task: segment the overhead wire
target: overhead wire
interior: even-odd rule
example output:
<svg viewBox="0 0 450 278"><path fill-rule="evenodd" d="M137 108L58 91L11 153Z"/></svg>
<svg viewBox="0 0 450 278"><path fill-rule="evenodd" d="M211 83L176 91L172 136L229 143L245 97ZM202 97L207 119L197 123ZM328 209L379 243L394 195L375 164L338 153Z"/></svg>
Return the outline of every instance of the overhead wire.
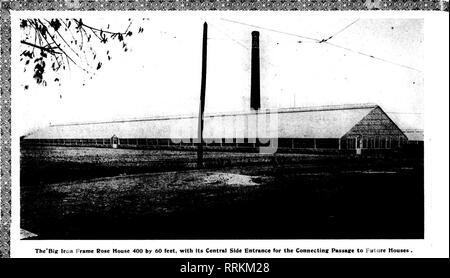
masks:
<svg viewBox="0 0 450 278"><path fill-rule="evenodd" d="M360 51L351 49L349 48L326 41L324 44L338 48L354 53L371 58L377 60L394 65L419 72L423 72L421 70L413 67L395 62L369 54L364 53Z"/></svg>
<svg viewBox="0 0 450 278"><path fill-rule="evenodd" d="M357 19L351 23L347 25L346 26L335 33L331 35L331 36L326 39L322 40L325 41L327 41L331 39L347 29L354 24L360 20L358 19Z"/></svg>
<svg viewBox="0 0 450 278"><path fill-rule="evenodd" d="M292 33L282 31L265 27L249 24L237 21L221 18L221 20L226 21L237 24L239 24L247 26L256 28L273 32L291 36L299 37L305 39L312 40L316 42L320 42L320 40L315 38L310 37Z"/></svg>
<svg viewBox="0 0 450 278"><path fill-rule="evenodd" d="M221 20L233 23L251 27L286 35L293 36L305 39L312 40L312 43L318 43L341 49L350 52L370 58L376 60L391 64L392 65L399 66L407 69L412 70L419 72L423 72L421 70L407 65L395 62L369 54L343 46L329 42L329 40L346 30L360 20L358 19L347 25L343 28L333 34L329 37L325 39L319 39L294 33L286 32L279 30L274 29L246 23L232 20L223 18Z"/></svg>
<svg viewBox="0 0 450 278"><path fill-rule="evenodd" d="M215 29L222 33L227 37L245 49L249 51L250 51L250 47L241 41L237 39L236 39L227 32L218 27L210 22L208 24L212 26ZM276 66L272 63L272 62L265 58L260 56L260 59L274 67ZM275 76L273 77L276 77L276 73Z"/></svg>
<svg viewBox="0 0 450 278"><path fill-rule="evenodd" d="M212 27L222 33L233 41L238 44L242 47L247 50L250 50L250 48L242 42L232 37L228 32L224 31L220 28L218 28L215 24L209 23ZM268 62L271 66L275 66L274 64L267 60L263 57L259 57L266 62Z"/></svg>

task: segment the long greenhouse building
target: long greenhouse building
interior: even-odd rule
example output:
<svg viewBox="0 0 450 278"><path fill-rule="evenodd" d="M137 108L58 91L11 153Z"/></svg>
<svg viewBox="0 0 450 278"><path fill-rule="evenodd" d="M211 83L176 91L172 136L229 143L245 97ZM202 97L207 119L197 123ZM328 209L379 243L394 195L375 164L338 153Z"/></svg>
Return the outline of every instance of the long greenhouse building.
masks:
<svg viewBox="0 0 450 278"><path fill-rule="evenodd" d="M337 151L361 153L366 150L390 150L400 148L409 140L401 130L378 105L371 104L355 105L270 109L257 111L208 114L204 114L204 123L203 140L205 149L215 150L250 151L260 147L269 146L274 147L280 152L323 151ZM95 122L75 123L53 125L37 131L22 138L22 144L64 146L165 149L195 149L199 142L199 125L198 116L192 115L170 116L123 120Z"/></svg>

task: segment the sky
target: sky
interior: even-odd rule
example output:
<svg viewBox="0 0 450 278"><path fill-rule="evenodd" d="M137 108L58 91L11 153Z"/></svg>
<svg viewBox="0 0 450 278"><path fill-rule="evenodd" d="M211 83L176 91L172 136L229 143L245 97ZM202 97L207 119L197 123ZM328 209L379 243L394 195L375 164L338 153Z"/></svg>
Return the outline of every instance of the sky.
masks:
<svg viewBox="0 0 450 278"><path fill-rule="evenodd" d="M61 73L61 86L51 83L46 87L32 83L30 71L24 72L18 56L12 56L13 66L13 103L18 111L20 133L25 134L50 124L135 118L159 115L170 115L198 113L201 75L201 61L203 22L208 22L208 51L205 113L249 110L251 32L255 30L260 32L261 95L263 108L365 103L377 103L403 128L423 128L424 75L423 70L424 49L423 19L391 19L375 18L301 16L296 13L217 13L188 13L132 15L133 28L143 27L144 31L127 39L130 51L122 51L120 45L108 45L112 59L104 62L102 67L92 78L75 67ZM85 23L95 26L107 26L121 30L128 26L128 16L117 17L106 13L83 17ZM19 28L13 30L13 38L20 39L24 35ZM328 42L340 47L313 41L327 38L336 33ZM95 45L99 52L105 52L105 45ZM29 84L27 91L23 88L25 84ZM19 51L26 50L21 44Z"/></svg>

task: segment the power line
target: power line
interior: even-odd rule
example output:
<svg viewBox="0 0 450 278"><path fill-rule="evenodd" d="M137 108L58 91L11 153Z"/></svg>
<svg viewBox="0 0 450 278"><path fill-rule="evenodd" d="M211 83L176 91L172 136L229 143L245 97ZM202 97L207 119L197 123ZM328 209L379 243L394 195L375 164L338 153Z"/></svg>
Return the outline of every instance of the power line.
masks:
<svg viewBox="0 0 450 278"><path fill-rule="evenodd" d="M402 64L390 61L386 59L380 58L373 55L367 54L360 51L355 50L345 47L331 43L328 41L337 35L341 33L360 20L356 18L356 20L347 25L346 26L335 33L328 38L321 41L319 42L321 43L325 43L331 46L333 46L339 48L358 54L371 58L378 60L395 65L409 69L421 72L421 70Z"/></svg>
<svg viewBox="0 0 450 278"><path fill-rule="evenodd" d="M355 50L342 46L331 43L327 41L325 41L324 44L338 48L364 56L377 60L387 63L405 68L416 71L421 72L423 72L421 70L402 64L390 61L383 58L376 57L376 56L364 53L360 51Z"/></svg>
<svg viewBox="0 0 450 278"><path fill-rule="evenodd" d="M354 24L358 21L360 20L358 19L357 19L351 23L347 25L343 28L332 35L328 38L323 41L325 42L329 40L339 34L344 31L348 28Z"/></svg>
<svg viewBox="0 0 450 278"><path fill-rule="evenodd" d="M233 41L238 44L242 47L247 50L249 50L251 49L247 46L241 41L234 38L226 32L216 26L215 24L209 23L212 27L222 33ZM270 65L275 66L274 64L267 60L263 57L259 57L266 62L268 62Z"/></svg>
<svg viewBox="0 0 450 278"><path fill-rule="evenodd" d="M240 45L246 49L248 50L249 48L243 43L242 42L235 39L230 35L226 32L222 30L213 24L211 22L210 24L212 27L225 35L233 41Z"/></svg>
<svg viewBox="0 0 450 278"><path fill-rule="evenodd" d="M333 47L338 48L357 54L377 60L394 65L419 72L423 72L422 71L413 67L395 62L369 54L356 50L329 42L329 40L338 34L344 31L361 19L355 20L338 31L328 38L326 39L318 39L297 34L273 29L245 23L227 19L221 17L221 20L237 24L248 26L265 30L286 35L298 37L311 40L315 43L323 43Z"/></svg>
<svg viewBox="0 0 450 278"><path fill-rule="evenodd" d="M226 21L233 23L247 26L260 29L269 31L286 35L298 37L305 39L307 39L312 40L316 42L320 42L321 40L314 38L296 34L282 31L264 27L259 26L245 23L227 19L221 18L221 20Z"/></svg>

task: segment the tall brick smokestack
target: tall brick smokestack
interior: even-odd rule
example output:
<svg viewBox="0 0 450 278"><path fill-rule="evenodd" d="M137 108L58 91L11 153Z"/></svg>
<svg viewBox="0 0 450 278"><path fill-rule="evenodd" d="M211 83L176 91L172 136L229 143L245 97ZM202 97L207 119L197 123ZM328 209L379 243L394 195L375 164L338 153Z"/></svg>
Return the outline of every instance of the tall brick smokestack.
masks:
<svg viewBox="0 0 450 278"><path fill-rule="evenodd" d="M252 34L252 39L251 74L251 91L250 108L258 111L261 106L260 103L260 66L259 43L259 31L254 31L250 34Z"/></svg>

